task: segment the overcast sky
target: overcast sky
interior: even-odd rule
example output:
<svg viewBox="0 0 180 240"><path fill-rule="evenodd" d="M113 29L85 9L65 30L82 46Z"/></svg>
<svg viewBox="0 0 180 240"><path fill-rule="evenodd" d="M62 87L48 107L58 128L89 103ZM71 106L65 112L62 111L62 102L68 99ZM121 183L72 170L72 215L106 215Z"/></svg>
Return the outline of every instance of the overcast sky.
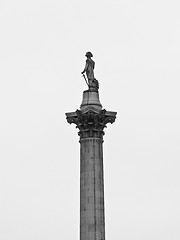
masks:
<svg viewBox="0 0 180 240"><path fill-rule="evenodd" d="M96 63L95 76L99 81L101 103L106 110L118 112L116 122L105 130L104 145L106 239L139 240L180 240L180 92L180 0L91 0L30 0L0 0L0 155L0 240L66 240L79 239L79 140L75 126L67 124L64 113L74 111L81 105L83 91L88 89L80 73L84 69L86 51L92 51Z"/></svg>

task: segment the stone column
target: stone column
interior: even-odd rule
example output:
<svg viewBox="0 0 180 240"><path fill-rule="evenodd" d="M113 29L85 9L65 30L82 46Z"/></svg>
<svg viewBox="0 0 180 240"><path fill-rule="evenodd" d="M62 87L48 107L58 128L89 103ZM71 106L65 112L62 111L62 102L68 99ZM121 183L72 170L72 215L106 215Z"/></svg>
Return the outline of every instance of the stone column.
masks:
<svg viewBox="0 0 180 240"><path fill-rule="evenodd" d="M92 240L104 240L105 238L104 203L104 195L103 172L103 161L102 142L102 138L96 138L92 137L90 138L85 138L80 140L81 146L81 153L80 176L80 240L85 240L83 239Z"/></svg>
<svg viewBox="0 0 180 240"><path fill-rule="evenodd" d="M105 228L104 205L104 190L103 167L103 142L104 128L108 122L113 123L116 117L116 112L110 112L105 110L102 110L102 106L99 100L99 95L97 91L86 90L83 94L83 100L80 109L75 112L66 113L68 123L74 123L79 130L80 142L80 240L105 240Z"/></svg>

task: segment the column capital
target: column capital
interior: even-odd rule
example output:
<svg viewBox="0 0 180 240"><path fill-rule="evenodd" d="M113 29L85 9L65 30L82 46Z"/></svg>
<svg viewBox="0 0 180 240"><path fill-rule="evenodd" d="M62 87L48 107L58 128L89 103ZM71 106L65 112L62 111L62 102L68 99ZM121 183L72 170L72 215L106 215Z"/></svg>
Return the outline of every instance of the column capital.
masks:
<svg viewBox="0 0 180 240"><path fill-rule="evenodd" d="M66 116L67 122L71 124L74 123L79 130L78 136L79 134L80 138L80 139L85 138L94 137L103 138L104 132L104 127L105 129L107 123L111 123L112 124L115 120L117 112L107 111L105 109L101 110L95 108L91 106L90 106L83 110L77 110L73 112L66 113Z"/></svg>

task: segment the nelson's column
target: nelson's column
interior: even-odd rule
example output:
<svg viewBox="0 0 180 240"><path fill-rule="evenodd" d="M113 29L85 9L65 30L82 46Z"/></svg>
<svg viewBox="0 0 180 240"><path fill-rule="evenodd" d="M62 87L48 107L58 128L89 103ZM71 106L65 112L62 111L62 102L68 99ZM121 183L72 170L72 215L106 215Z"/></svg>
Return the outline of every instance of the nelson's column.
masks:
<svg viewBox="0 0 180 240"><path fill-rule="evenodd" d="M116 112L108 111L102 108L99 98L98 90L99 86L98 82L94 76L94 69L95 63L92 59L93 56L91 52L87 52L85 56L87 57L85 68L82 73L88 86L88 90L83 92L83 99L79 110L72 112L66 113L68 123L74 123L79 130L78 134L80 137L80 240L105 240L105 228L104 205L104 189L103 166L103 141L104 129L107 123L114 123L116 116ZM86 76L83 74L86 73Z"/></svg>

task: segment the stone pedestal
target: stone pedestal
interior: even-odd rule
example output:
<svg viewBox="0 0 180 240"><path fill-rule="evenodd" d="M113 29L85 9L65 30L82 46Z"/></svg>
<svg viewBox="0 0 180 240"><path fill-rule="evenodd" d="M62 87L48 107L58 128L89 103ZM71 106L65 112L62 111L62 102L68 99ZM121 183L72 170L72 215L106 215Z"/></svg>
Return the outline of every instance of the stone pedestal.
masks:
<svg viewBox="0 0 180 240"><path fill-rule="evenodd" d="M107 123L114 123L116 116L116 112L112 112L104 110L102 110L102 106L99 100L99 93L96 91L88 90L83 92L83 98L82 103L80 109L75 112L66 113L68 123L74 123L79 130L80 142L80 240L105 240L105 229L104 206L104 190L103 167L103 141L104 129Z"/></svg>
<svg viewBox="0 0 180 240"><path fill-rule="evenodd" d="M88 90L83 92L83 96L82 103L80 107L82 111L85 110L91 106L95 108L95 109L102 110L102 106L99 99L99 93L95 91L92 91Z"/></svg>

